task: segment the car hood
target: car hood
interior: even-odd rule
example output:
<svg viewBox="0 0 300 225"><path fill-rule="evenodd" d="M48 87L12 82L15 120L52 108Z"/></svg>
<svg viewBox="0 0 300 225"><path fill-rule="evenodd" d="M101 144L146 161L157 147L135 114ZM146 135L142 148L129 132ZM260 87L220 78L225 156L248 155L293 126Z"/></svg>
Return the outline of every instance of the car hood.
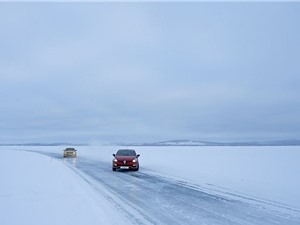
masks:
<svg viewBox="0 0 300 225"><path fill-rule="evenodd" d="M125 161L130 161L136 158L136 156L115 156L116 159L120 161L127 160Z"/></svg>

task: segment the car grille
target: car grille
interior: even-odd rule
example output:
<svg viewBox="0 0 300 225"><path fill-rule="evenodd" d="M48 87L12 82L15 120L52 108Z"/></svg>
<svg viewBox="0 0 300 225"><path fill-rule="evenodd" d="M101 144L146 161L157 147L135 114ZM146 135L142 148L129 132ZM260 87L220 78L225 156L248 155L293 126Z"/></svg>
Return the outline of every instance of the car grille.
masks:
<svg viewBox="0 0 300 225"><path fill-rule="evenodd" d="M134 163L132 161L128 161L124 160L122 161L118 161L117 164L123 166L123 165L126 166L131 165Z"/></svg>
<svg viewBox="0 0 300 225"><path fill-rule="evenodd" d="M74 152L65 152L64 155L67 156L75 156L77 154Z"/></svg>

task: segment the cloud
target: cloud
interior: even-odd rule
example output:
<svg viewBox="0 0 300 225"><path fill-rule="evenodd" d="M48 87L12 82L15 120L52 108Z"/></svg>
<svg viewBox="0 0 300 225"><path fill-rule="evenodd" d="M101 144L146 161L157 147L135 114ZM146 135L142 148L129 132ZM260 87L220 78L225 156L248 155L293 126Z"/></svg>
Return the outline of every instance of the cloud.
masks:
<svg viewBox="0 0 300 225"><path fill-rule="evenodd" d="M62 141L74 140L79 142L102 140L108 142L112 140L158 140L182 138L207 139L272 138L277 139L282 137L297 138L299 134L299 66L296 59L299 58L299 32L294 21L298 21L300 8L298 4L258 3L248 5L236 3L170 3L166 4L70 3L16 4L2 4L0 11L1 44L0 61L1 86L0 93L0 121L3 129L0 134L0 142L41 140Z"/></svg>

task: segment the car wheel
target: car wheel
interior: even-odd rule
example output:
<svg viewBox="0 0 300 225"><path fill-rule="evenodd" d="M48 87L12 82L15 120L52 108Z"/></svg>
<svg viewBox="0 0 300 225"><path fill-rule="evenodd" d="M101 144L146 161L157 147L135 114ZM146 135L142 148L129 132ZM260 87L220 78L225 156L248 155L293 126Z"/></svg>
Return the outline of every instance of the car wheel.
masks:
<svg viewBox="0 0 300 225"><path fill-rule="evenodd" d="M116 168L112 168L113 171L116 171Z"/></svg>

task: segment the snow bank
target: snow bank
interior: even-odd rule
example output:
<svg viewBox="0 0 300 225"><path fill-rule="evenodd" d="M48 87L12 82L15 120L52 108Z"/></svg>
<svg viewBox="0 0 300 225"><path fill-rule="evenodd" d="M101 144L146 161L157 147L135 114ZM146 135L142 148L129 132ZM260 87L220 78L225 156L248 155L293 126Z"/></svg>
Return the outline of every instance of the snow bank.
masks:
<svg viewBox="0 0 300 225"><path fill-rule="evenodd" d="M60 162L49 157L38 154L23 151L1 150L0 165L0 178L1 182L0 191L0 224L13 225L28 224L33 225L38 224L47 225L60 224L64 225L103 224L113 224L111 218L116 217L108 202L95 194L89 185L88 185L71 170Z"/></svg>

